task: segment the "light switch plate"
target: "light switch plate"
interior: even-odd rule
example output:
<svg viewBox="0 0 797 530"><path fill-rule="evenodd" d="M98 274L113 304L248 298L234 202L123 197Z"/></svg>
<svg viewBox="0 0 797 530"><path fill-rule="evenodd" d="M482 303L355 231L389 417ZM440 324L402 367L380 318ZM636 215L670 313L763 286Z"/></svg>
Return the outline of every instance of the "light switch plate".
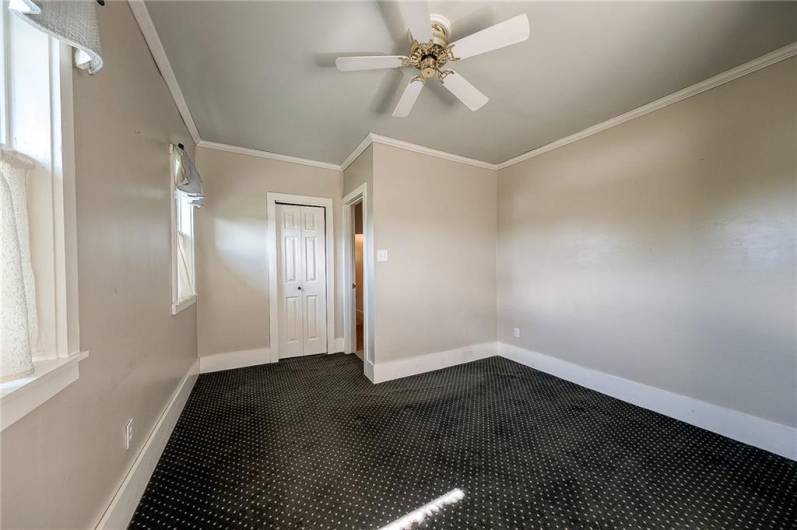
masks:
<svg viewBox="0 0 797 530"><path fill-rule="evenodd" d="M389 257L388 250L386 249L377 249L377 262L387 262Z"/></svg>
<svg viewBox="0 0 797 530"><path fill-rule="evenodd" d="M515 327L513 330L513 334L514 338L520 338L520 328Z"/></svg>

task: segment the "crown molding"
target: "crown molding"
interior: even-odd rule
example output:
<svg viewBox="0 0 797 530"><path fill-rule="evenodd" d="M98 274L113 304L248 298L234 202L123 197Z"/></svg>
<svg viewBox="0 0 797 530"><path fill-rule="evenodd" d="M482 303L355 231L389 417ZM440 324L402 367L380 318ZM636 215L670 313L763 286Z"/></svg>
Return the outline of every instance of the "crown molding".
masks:
<svg viewBox="0 0 797 530"><path fill-rule="evenodd" d="M494 164L442 151L392 138L371 133L370 138L372 143L377 143L434 157L489 170L495 170L499 167Z"/></svg>
<svg viewBox="0 0 797 530"><path fill-rule="evenodd" d="M201 140L197 144L198 147L218 150L243 155L280 161L335 171L341 171L341 166L334 164L307 159L285 155L236 146L225 144Z"/></svg>
<svg viewBox="0 0 797 530"><path fill-rule="evenodd" d="M434 149L428 147L373 133L369 133L357 147L346 158L340 166L342 170L347 169L356 159L364 151L371 145L375 143L391 146L397 148L459 163L489 170L496 170L498 166L490 163Z"/></svg>
<svg viewBox="0 0 797 530"><path fill-rule="evenodd" d="M341 165L307 159L220 143L201 140L197 143L197 147L218 150L243 155L274 160L330 170L341 171L347 169L372 143L377 143L430 156L486 169L495 170L498 166L485 162L472 159L384 136L369 133L363 140L347 157Z"/></svg>
<svg viewBox="0 0 797 530"><path fill-rule="evenodd" d="M574 134L549 143L501 163L495 167L500 170L583 139L679 102L722 85L769 66L797 55L797 42L795 42L755 59L688 87L623 114L587 128Z"/></svg>
<svg viewBox="0 0 797 530"><path fill-rule="evenodd" d="M360 144L351 152L341 164L341 170L345 170L367 149L372 143L372 133L368 133L364 138Z"/></svg>
<svg viewBox="0 0 797 530"><path fill-rule="evenodd" d="M647 104L568 136L559 139L497 164L465 157L370 132L355 149L339 165L202 140L197 129L147 8L143 0L128 0L130 7L184 121L196 145L213 149L327 169L342 171L349 167L364 150L374 143L378 143L430 156L494 171L501 170L638 118L702 93L797 55L797 41L755 59Z"/></svg>
<svg viewBox="0 0 797 530"><path fill-rule="evenodd" d="M143 0L128 0L129 5L143 35L152 55L171 94L181 116L195 144L200 143L201 139L198 131L166 53L147 8Z"/></svg>

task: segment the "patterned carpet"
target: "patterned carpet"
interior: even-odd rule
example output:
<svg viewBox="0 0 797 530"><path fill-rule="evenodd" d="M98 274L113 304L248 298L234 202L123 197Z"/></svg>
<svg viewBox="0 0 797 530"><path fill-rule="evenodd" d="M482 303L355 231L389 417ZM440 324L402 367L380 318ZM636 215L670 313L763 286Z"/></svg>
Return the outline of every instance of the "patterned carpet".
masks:
<svg viewBox="0 0 797 530"><path fill-rule="evenodd" d="M498 357L373 386L362 374L362 363L355 357L338 354L288 359L275 364L201 375L131 522L131 528L378 528L459 487L465 498L427 518L424 528L797 528L797 463L625 403Z"/></svg>

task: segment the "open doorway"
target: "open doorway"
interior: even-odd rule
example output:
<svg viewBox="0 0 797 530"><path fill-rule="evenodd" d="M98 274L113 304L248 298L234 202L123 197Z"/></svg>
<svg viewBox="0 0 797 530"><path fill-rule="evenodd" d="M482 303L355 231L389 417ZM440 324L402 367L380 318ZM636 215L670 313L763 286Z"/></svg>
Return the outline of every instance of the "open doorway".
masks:
<svg viewBox="0 0 797 530"><path fill-rule="evenodd" d="M355 331L354 336L355 340L353 346L354 352L362 361L364 350L364 244L363 217L362 201L352 206L352 211L354 234L353 232L354 270L354 281L351 286L354 291L354 313Z"/></svg>
<svg viewBox="0 0 797 530"><path fill-rule="evenodd" d="M372 237L370 229L367 184L364 183L343 198L344 246L344 324L344 352L356 354L363 362L364 374L373 381L373 344L371 287L373 282Z"/></svg>

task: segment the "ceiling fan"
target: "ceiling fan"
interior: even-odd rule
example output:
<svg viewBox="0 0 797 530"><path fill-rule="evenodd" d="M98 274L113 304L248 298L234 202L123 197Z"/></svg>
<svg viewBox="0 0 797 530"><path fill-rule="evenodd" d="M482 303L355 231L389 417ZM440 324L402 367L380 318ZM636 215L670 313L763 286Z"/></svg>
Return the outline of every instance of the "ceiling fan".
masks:
<svg viewBox="0 0 797 530"><path fill-rule="evenodd" d="M445 67L449 63L498 49L527 40L530 34L528 16L522 14L460 39L449 44L448 39L451 27L450 22L442 15L430 14L427 2L400 2L399 6L410 33L410 53L406 56L376 56L338 57L335 62L339 71L353 71L414 67L419 72L406 87L392 115L396 117L405 117L409 115L426 81L437 75L440 83L472 111L476 111L488 102L488 98L458 73Z"/></svg>

